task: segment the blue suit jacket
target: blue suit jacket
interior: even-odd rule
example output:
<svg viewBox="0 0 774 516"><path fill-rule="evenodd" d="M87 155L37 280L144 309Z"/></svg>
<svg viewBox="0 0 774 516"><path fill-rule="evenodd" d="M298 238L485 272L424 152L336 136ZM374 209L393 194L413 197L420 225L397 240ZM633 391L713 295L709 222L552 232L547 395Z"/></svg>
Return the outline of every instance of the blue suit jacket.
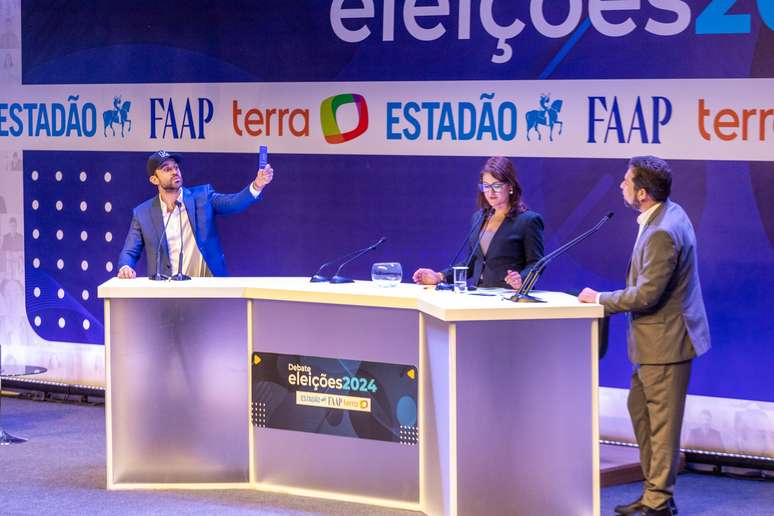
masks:
<svg viewBox="0 0 774 516"><path fill-rule="evenodd" d="M217 194L209 184L190 188L184 188L183 201L187 211L197 246L213 276L228 276L223 250L215 221L217 215L238 213L246 209L257 201L248 187L237 194ZM131 225L125 243L118 260L118 268L127 265L134 269L145 249L149 276L156 272L157 250L161 238L161 273L168 275L172 272L166 237L162 238L163 221L159 196L157 195L134 208Z"/></svg>

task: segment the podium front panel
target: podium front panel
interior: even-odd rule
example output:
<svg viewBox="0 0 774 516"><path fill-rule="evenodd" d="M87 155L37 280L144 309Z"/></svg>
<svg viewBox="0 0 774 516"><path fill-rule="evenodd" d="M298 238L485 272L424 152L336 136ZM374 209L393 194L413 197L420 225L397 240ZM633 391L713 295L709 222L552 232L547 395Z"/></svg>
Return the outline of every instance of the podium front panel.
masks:
<svg viewBox="0 0 774 516"><path fill-rule="evenodd" d="M247 301L240 299L139 298L110 300L110 318L109 348L111 438L108 446L112 447L112 484L241 483L248 483L248 427L246 423L247 391Z"/></svg>
<svg viewBox="0 0 774 516"><path fill-rule="evenodd" d="M596 319L555 319L446 322L426 315L423 320L422 358L424 395L420 420L423 473L420 506L425 513L459 516L498 516L502 514L562 514L582 516L599 513L597 404L596 347Z"/></svg>
<svg viewBox="0 0 774 516"><path fill-rule="evenodd" d="M377 499L402 503L419 503L419 446L364 438L260 427L253 429L255 442L255 482L266 487L303 489L354 499ZM415 310L281 301L255 301L253 305L253 351L261 352L418 366L419 315ZM347 418L343 411L328 411L331 417Z"/></svg>
<svg viewBox="0 0 774 516"><path fill-rule="evenodd" d="M597 441L592 422L595 410L596 387L590 366L596 356L594 343L590 341L592 320L586 319L496 321L456 323L457 436L459 514L482 516L503 514L505 507L513 514L539 514L588 515L594 504L595 475L594 452Z"/></svg>

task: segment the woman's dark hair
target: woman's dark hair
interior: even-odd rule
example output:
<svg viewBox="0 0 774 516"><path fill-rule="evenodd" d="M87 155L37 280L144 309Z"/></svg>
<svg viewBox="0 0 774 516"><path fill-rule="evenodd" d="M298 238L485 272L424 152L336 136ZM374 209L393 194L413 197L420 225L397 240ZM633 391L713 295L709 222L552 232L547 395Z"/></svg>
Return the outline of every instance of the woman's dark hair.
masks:
<svg viewBox="0 0 774 516"><path fill-rule="evenodd" d="M506 183L509 191L509 199L510 211L509 215L519 214L527 210L527 207L522 200L522 188L517 178L515 168L511 160L506 157L495 156L488 159L485 164L480 173L480 182L483 178L484 174L489 173L499 182ZM477 199L478 206L483 209L488 209L490 206L483 192L479 192Z"/></svg>

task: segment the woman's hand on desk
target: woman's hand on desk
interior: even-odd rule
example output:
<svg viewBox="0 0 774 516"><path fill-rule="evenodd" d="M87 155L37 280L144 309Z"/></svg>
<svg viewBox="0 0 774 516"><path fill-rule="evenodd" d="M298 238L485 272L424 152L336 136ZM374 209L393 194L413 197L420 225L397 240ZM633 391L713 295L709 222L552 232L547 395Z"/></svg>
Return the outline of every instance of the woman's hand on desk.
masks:
<svg viewBox="0 0 774 516"><path fill-rule="evenodd" d="M520 272L508 270L506 276L504 280L512 289L517 290L521 288L522 284L522 279L519 273Z"/></svg>
<svg viewBox="0 0 774 516"><path fill-rule="evenodd" d="M429 285L434 285L439 283L443 281L443 274L426 268L421 268L414 272L412 277L413 281L418 284Z"/></svg>

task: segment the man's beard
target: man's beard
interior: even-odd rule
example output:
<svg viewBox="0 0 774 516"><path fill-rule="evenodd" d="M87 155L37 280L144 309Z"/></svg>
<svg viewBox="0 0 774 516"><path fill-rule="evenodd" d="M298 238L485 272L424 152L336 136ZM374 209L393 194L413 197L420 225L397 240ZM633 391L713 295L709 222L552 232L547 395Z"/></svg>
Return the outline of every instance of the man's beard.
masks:
<svg viewBox="0 0 774 516"><path fill-rule="evenodd" d="M176 186L173 181L174 180L170 180L168 184L162 184L161 187L165 192L172 193L177 192L182 186L182 178L178 186Z"/></svg>
<svg viewBox="0 0 774 516"><path fill-rule="evenodd" d="M634 199L630 204L624 197L623 201L625 206L632 209L636 211L640 210L641 203L636 199Z"/></svg>

